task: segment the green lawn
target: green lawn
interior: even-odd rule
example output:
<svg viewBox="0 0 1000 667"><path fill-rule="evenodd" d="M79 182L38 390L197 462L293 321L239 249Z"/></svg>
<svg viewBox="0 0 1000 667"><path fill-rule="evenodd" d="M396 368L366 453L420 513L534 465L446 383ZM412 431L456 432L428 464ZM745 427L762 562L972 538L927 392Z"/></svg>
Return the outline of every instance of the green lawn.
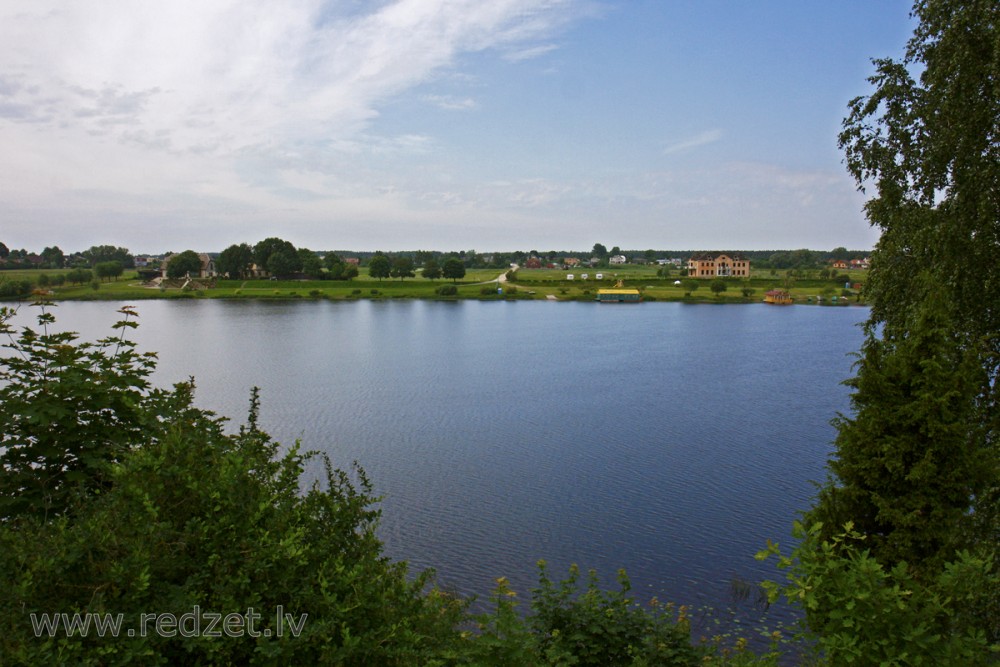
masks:
<svg viewBox="0 0 1000 667"><path fill-rule="evenodd" d="M676 269L669 277L657 276L657 266L627 266L581 270L519 269L514 282L506 286L503 297L497 294L495 281L502 271L498 269L470 269L464 279L456 283L443 279L431 281L420 277L378 280L367 277L365 268L359 277L349 281L218 280L213 286L182 290L177 282L166 288L149 287L141 284L131 270L117 280L99 282L95 290L93 284L49 286L50 298L57 300L134 300L154 298L319 298L339 300L408 298L441 298L435 291L442 286L456 284L458 292L455 298L493 299L519 299L594 300L598 289L612 287L621 279L626 287L641 289L645 300L716 302L757 302L762 300L766 291L777 288L787 288L798 303L818 302L817 296L829 304L836 295L838 303L843 303L843 283L817 277L818 271L811 272L813 277L788 279L786 271L755 270L750 280L727 279L727 291L717 295L710 291L711 280L698 280L698 288L688 297L683 278ZM35 270L0 271L0 282L27 280L37 285L40 275L46 274L50 279L69 271ZM852 283L864 282L864 271L844 271L837 274L848 274ZM745 285L755 291L745 298L740 291ZM848 301L854 303L856 291L852 289Z"/></svg>

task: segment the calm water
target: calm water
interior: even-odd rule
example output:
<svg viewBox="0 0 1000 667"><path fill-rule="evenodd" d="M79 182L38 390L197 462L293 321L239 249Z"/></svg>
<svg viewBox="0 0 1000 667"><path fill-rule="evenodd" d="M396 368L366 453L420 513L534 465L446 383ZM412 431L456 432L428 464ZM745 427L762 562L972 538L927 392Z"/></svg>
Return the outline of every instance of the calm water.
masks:
<svg viewBox="0 0 1000 667"><path fill-rule="evenodd" d="M196 376L199 404L236 420L244 418L251 386L262 387L262 425L284 443L300 438L306 448L324 450L340 467L358 459L384 496L381 532L389 554L420 568L435 566L443 583L464 593L487 594L497 576L507 576L523 595L535 584L535 561L545 557L559 576L571 562L597 569L610 585L618 568L627 568L638 596L718 607L728 601L731 579L775 578L775 570L752 559L768 538L787 542L791 520L810 502L813 480L821 480L833 433L828 420L848 406L845 386L866 310L855 308L728 306L651 303L634 306L580 303L294 302L151 301L138 304L141 325L135 336L142 349L160 353L157 381L163 385ZM94 338L108 334L118 303L65 303L55 310L60 325Z"/></svg>

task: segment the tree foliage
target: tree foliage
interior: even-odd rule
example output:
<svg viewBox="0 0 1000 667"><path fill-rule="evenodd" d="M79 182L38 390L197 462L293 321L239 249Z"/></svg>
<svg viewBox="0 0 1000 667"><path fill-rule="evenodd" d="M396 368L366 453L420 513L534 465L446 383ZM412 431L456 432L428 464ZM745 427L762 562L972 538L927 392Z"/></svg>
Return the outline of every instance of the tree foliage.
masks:
<svg viewBox="0 0 1000 667"><path fill-rule="evenodd" d="M248 276L254 261L253 249L248 243L232 244L222 251L216 261L216 267L219 274L226 275L232 279L242 279Z"/></svg>
<svg viewBox="0 0 1000 667"><path fill-rule="evenodd" d="M134 313L128 306L120 311L122 318L115 326L118 334L94 343L77 343L75 333L51 331L55 319L47 307L41 305L36 328L26 327L16 336L11 321L16 311L0 308L0 335L6 336L9 353L2 356L0 367L0 423L4 424L0 438L0 522L23 516L51 517L65 513L78 495L106 489L110 483L110 469L154 422L164 394L149 390L148 377L154 368L154 354L139 354L124 334L135 325Z"/></svg>
<svg viewBox="0 0 1000 667"><path fill-rule="evenodd" d="M94 268L94 272L98 278L104 278L108 279L120 277L123 273L123 266L121 262L117 260L112 260L98 263Z"/></svg>
<svg viewBox="0 0 1000 667"><path fill-rule="evenodd" d="M466 268L463 262L457 258L453 257L446 260L442 268L442 276L447 279L452 279L454 283L463 278L466 274Z"/></svg>
<svg viewBox="0 0 1000 667"><path fill-rule="evenodd" d="M323 262L315 252L306 248L300 248L297 252L301 270L307 276L312 279L321 279L323 276Z"/></svg>
<svg viewBox="0 0 1000 667"><path fill-rule="evenodd" d="M436 280L442 276L442 270L435 259L428 259L424 262L421 274L424 278L431 280Z"/></svg>
<svg viewBox="0 0 1000 667"><path fill-rule="evenodd" d="M167 266L167 278L181 278L190 275L198 277L201 271L201 259L199 255L192 250L186 250L170 257Z"/></svg>
<svg viewBox="0 0 1000 667"><path fill-rule="evenodd" d="M408 277L414 277L414 267L412 258L408 256L397 256L392 261L390 272L391 277L402 279Z"/></svg>
<svg viewBox="0 0 1000 667"><path fill-rule="evenodd" d="M0 276L0 298L20 298L29 295L32 289L32 283L28 280L24 279L20 280L11 280L4 276Z"/></svg>
<svg viewBox="0 0 1000 667"><path fill-rule="evenodd" d="M865 623L881 630L865 636L871 656L883 655L886 664L940 664L975 664L985 661L985 641L1000 641L1000 589L997 585L1000 509L997 394L1000 360L1000 232L1000 5L989 1L921 0L913 6L918 25L902 60L876 59L872 94L852 100L840 139L848 168L862 190L874 190L865 207L868 219L880 232L864 293L872 307L855 379L851 380L853 416L836 419L838 431L830 478L806 518L807 538L794 554L804 569L792 576L792 593L802 600L811 626L821 633L820 643L834 656L850 626L857 635ZM849 600L854 610L878 600L893 629L877 625L866 614L844 615ZM982 651L974 659L932 649L969 637ZM950 611L907 619L908 606L940 603ZM962 580L962 597L943 583L959 571L973 574ZM914 644L906 649L899 636L912 637ZM894 654L881 651L892 643Z"/></svg>
<svg viewBox="0 0 1000 667"><path fill-rule="evenodd" d="M123 267L130 268L134 267L134 259L127 248L108 245L103 245L99 246L93 246L81 254L85 260L92 268L101 262L114 261L120 261Z"/></svg>
<svg viewBox="0 0 1000 667"><path fill-rule="evenodd" d="M837 456L828 465L836 481L823 488L809 519L825 524L828 538L850 520L866 539L866 544L880 561L890 567L906 561L917 571L938 570L963 545L961 536L969 531L971 500L988 489L993 471L988 451L982 445L984 424L977 423L974 397L986 376L976 349L963 348L948 316L941 289L933 291L917 315L905 339L866 339L856 377L851 380L853 416L835 419Z"/></svg>
<svg viewBox="0 0 1000 667"><path fill-rule="evenodd" d="M62 268L65 264L65 256L62 250L57 246L43 248L41 255L47 267L57 269Z"/></svg>
<svg viewBox="0 0 1000 667"><path fill-rule="evenodd" d="M254 262L263 269L273 273L270 263L271 256L278 251L282 251L283 257L277 261L278 268L286 269L290 263L291 267L288 272L298 271L301 267L296 249L290 242L276 237L269 237L254 245L253 250Z"/></svg>
<svg viewBox="0 0 1000 667"><path fill-rule="evenodd" d="M353 264L345 262L339 262L330 265L327 275L330 280L351 280L359 275L359 271L357 266Z"/></svg>
<svg viewBox="0 0 1000 667"><path fill-rule="evenodd" d="M987 1L924 0L914 5L919 24L901 61L875 60L876 72L868 81L876 88L871 95L854 99L840 137L848 168L862 189L875 189L865 208L869 220L882 234L871 257L872 267L865 289L873 308L872 322L886 325L888 337L906 330L911 311L921 303L930 284L914 290L918 275L930 269L937 284L946 285L956 330L965 332L970 340L1000 331L1000 312L982 304L1000 302L1000 242L997 231L1000 206L1000 5ZM994 350L1000 349L1000 338L992 339ZM919 71L919 81L910 73Z"/></svg>
<svg viewBox="0 0 1000 667"><path fill-rule="evenodd" d="M391 268L391 262L388 257L380 253L373 255L369 262L369 276L381 280L390 276Z"/></svg>
<svg viewBox="0 0 1000 667"><path fill-rule="evenodd" d="M797 634L801 643L821 653L820 665L908 665L982 667L996 663L993 654L999 647L990 648L990 639L982 627L982 603L984 588L998 588L1000 579L990 557L976 557L965 551L956 553L954 561L927 577L919 577L904 563L886 567L866 546L866 536L849 523L833 536L823 537L823 524L813 524L809 530L797 521L792 534L800 543L789 555L783 555L778 545L771 543L756 556L761 560L776 555L779 568L787 572L787 585L764 584L773 603L783 595L792 603L808 611L809 626Z"/></svg>
<svg viewBox="0 0 1000 667"><path fill-rule="evenodd" d="M66 273L66 279L75 284L82 284L91 282L93 275L90 269L77 268Z"/></svg>
<svg viewBox="0 0 1000 667"><path fill-rule="evenodd" d="M73 333L48 333L54 318L44 309L39 318L40 333L26 326L16 338L4 310L4 332L12 337L12 355L2 357L0 412L3 416L0 543L0 655L13 664L426 664L461 638L455 630L465 603L427 588L429 575L408 578L405 566L385 559L374 530L378 515L364 471L344 472L325 462L325 474L302 494L299 483L309 457L294 447L283 449L257 427L257 399L254 393L248 423L235 434L227 434L222 420L193 406L193 383L182 383L169 392L150 389L147 378L154 368L154 356L137 353L123 334L135 325L132 309L125 308L119 334L96 344L78 343ZM271 637L167 637L154 632L128 637L68 636L62 631L36 637L30 615L52 612L123 615L124 628L138 629L143 612L182 614L198 610L241 614L251 607L263 616L256 627L269 630ZM276 637L274 614L279 605L303 621L301 636Z"/></svg>
<svg viewBox="0 0 1000 667"><path fill-rule="evenodd" d="M297 251L292 248L283 246L274 249L268 257L265 266L268 272L273 276L287 276L302 269L302 261L300 256Z"/></svg>
<svg viewBox="0 0 1000 667"><path fill-rule="evenodd" d="M946 412L932 410L915 390L910 408L924 419L924 436L929 442L932 425L948 424L953 442L962 441L961 455L943 459L938 474L950 479L962 476L970 455L979 461L987 481L976 489L970 486L964 503L971 519L957 523L952 542L996 546L1000 537L998 429L997 380L1000 372L1000 310L990 305L1000 303L1000 75L1000 4L983 1L927 0L915 3L914 14L919 22L901 61L875 60L874 93L853 100L840 139L849 169L861 189L873 188L875 192L866 205L866 215L882 234L874 250L865 292L873 310L866 329L868 341L860 364L859 379L907 366L911 374L896 381L920 384L918 372L944 377L974 365L983 371L976 377L963 377L958 384L937 387L948 399ZM948 363L959 363L950 369L935 369L933 356L945 346ZM878 413L884 405L862 395L857 409ZM904 407L891 401L887 409L899 413ZM920 348L916 341L935 341Z"/></svg>

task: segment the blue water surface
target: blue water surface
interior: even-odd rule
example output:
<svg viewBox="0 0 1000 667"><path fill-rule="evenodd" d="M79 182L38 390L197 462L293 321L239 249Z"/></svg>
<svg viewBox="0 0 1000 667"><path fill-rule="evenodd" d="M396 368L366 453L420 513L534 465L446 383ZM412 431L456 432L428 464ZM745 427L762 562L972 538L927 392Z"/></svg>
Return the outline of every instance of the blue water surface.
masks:
<svg viewBox="0 0 1000 667"><path fill-rule="evenodd" d="M778 577L773 565L752 559L768 539L786 542L796 513L807 508L832 446L831 418L848 408L848 390L840 383L851 375L852 353L860 347L865 308L661 303L634 305L542 302L324 301L245 301L194 300L139 302L140 326L134 336L142 349L160 353L156 380L161 386L196 376L198 404L241 422L245 417L251 386L261 387L263 427L281 441L327 452L338 467L359 461L383 498L380 534L391 557L408 560L415 569L434 567L442 584L464 594L487 595L497 577L505 575L524 597L536 583L535 561L546 558L557 577L572 563L597 570L610 586L618 568L626 568L638 597L720 608L729 604L732 581ZM94 338L107 334L120 304L73 302L57 306L58 325Z"/></svg>

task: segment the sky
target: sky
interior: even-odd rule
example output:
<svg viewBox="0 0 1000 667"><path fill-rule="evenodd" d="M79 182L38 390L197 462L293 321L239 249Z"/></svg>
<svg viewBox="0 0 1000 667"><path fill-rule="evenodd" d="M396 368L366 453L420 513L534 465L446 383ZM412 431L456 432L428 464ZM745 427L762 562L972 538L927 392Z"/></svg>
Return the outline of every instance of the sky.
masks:
<svg viewBox="0 0 1000 667"><path fill-rule="evenodd" d="M900 57L913 28L909 2L898 0L757 0L260 0L5 0L0 6L0 243L36 251L55 244L67 253L106 243L144 254L191 249L205 253L275 235L314 250L586 250L596 243L633 249L868 249L878 240L862 213L864 198L846 171L836 139L850 98L868 93L872 58Z"/></svg>

